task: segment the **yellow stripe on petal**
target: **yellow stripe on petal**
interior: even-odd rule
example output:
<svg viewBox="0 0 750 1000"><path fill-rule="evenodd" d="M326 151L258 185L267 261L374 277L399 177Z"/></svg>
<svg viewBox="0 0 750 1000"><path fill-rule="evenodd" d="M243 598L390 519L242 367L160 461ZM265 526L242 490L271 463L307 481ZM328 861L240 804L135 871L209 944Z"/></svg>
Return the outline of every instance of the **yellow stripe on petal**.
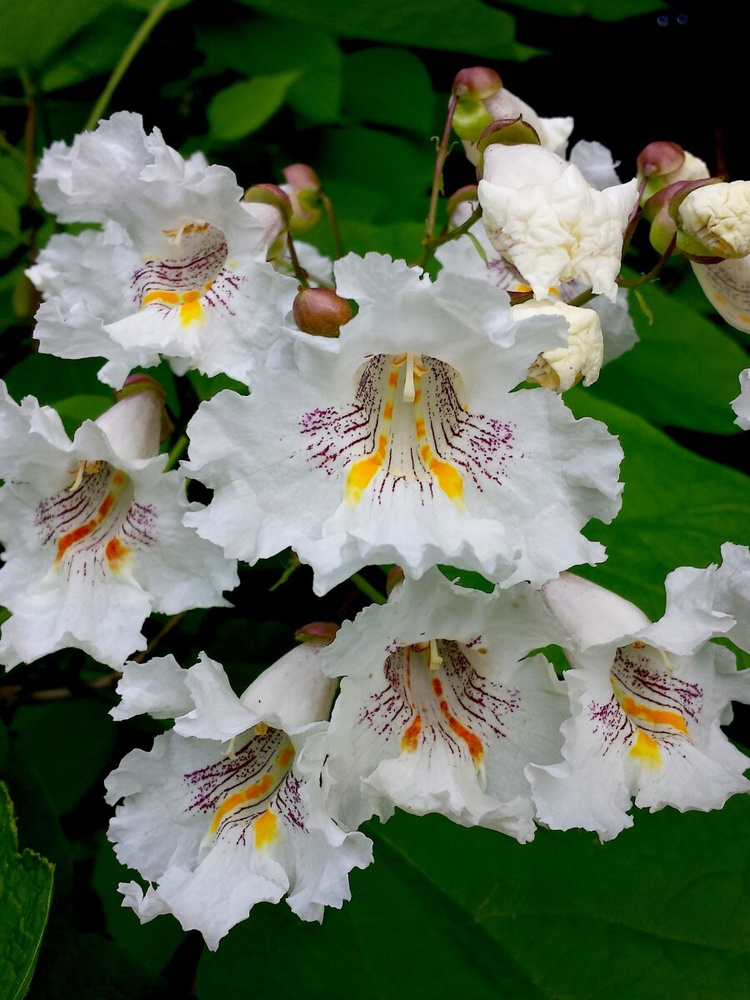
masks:
<svg viewBox="0 0 750 1000"><path fill-rule="evenodd" d="M385 460L388 443L387 435L381 434L379 438L377 451L366 457L352 464L347 475L345 489L345 497L348 502L354 504L359 502L363 493L382 466Z"/></svg>
<svg viewBox="0 0 750 1000"><path fill-rule="evenodd" d="M253 822L253 829L256 849L260 849L269 845L276 837L278 833L278 826L276 816L269 807Z"/></svg>
<svg viewBox="0 0 750 1000"><path fill-rule="evenodd" d="M653 767L660 767L662 762L661 759L660 749L657 741L641 730L638 729L636 739L629 751L630 755L637 758L641 763Z"/></svg>

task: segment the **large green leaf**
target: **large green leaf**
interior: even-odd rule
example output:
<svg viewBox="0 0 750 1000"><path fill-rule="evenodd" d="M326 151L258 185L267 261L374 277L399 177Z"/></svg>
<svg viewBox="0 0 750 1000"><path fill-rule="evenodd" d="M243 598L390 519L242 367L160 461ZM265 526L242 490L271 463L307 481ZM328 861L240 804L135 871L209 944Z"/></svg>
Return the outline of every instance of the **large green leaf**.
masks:
<svg viewBox="0 0 750 1000"><path fill-rule="evenodd" d="M518 44L515 40L515 20L509 13L491 8L478 0L442 0L437 4L430 0L373 0L369 3L344 4L337 0L317 0L316 4L304 0L241 0L248 6L283 17L299 20L332 32L340 37L365 39L401 45L431 48L501 59L522 59L535 54L536 50Z"/></svg>
<svg viewBox="0 0 750 1000"><path fill-rule="evenodd" d="M344 65L344 113L354 121L376 123L410 130L422 136L429 136L435 127L436 96L428 73L422 62L413 54L404 49L379 46L362 50L346 57Z"/></svg>
<svg viewBox="0 0 750 1000"><path fill-rule="evenodd" d="M10 797L5 784L0 784L0 1000L22 1000L28 991L46 923L51 901L53 878L53 866L44 858L26 848L19 855L16 828Z"/></svg>
<svg viewBox="0 0 750 1000"><path fill-rule="evenodd" d="M25 0L22 5L9 0L0 3L0 68L21 67L31 68L40 66L51 53L70 39L90 21L112 4L113 0L65 0L64 4L56 0Z"/></svg>
<svg viewBox="0 0 750 1000"><path fill-rule="evenodd" d="M290 88L300 75L298 69L266 76L260 76L232 84L217 93L208 106L207 114L212 136L223 141L234 141L250 134L262 126L280 109Z"/></svg>
<svg viewBox="0 0 750 1000"><path fill-rule="evenodd" d="M102 778L110 762L115 738L114 724L108 715L106 703L92 698L82 698L71 702L23 707L17 712L13 727L19 747L36 771L51 805L61 815L69 812L96 781Z"/></svg>
<svg viewBox="0 0 750 1000"><path fill-rule="evenodd" d="M746 545L750 536L750 479L742 473L698 456L682 447L641 418L576 387L565 398L577 416L587 415L602 420L620 439L625 454L621 477L625 484L622 510L609 526L591 522L585 533L607 545L607 561L593 568L583 567L577 570L640 605L650 617L663 613L664 599L663 581L667 573L680 565L705 566L720 559L720 545L726 540Z"/></svg>
<svg viewBox="0 0 750 1000"><path fill-rule="evenodd" d="M545 14L568 17L578 16L586 14L597 19L605 21L615 21L660 10L668 9L668 5L661 0L505 0L505 5L522 8Z"/></svg>
<svg viewBox="0 0 750 1000"><path fill-rule="evenodd" d="M311 120L319 123L337 121L341 99L342 53L331 35L314 27L287 20L244 12L245 20L230 25L214 24L199 27L196 33L196 44L206 57L206 61L196 74L200 76L219 74L229 69L249 77L298 70L299 78L291 83L285 96L289 104Z"/></svg>
<svg viewBox="0 0 750 1000"><path fill-rule="evenodd" d="M522 845L493 831L463 829L435 816L416 818L399 813L384 826L370 824L375 841L375 865L352 877L352 900L340 911L327 911L321 927L302 924L282 904L274 908L262 904L212 953L205 954L199 967L198 993L202 1000L247 1000L261 992L315 999L349 994L367 1000L464 996L479 1000L626 1000L641 995L647 980L649 995L694 1000L741 999L750 991L750 910L746 840L750 823L750 800L738 797L722 811L708 814L638 813L634 828L603 846L590 833L539 831L533 844ZM280 942L292 961L273 961Z"/></svg>
<svg viewBox="0 0 750 1000"><path fill-rule="evenodd" d="M121 56L127 42L140 26L143 18L134 12L123 9L118 6L90 24L50 60L41 76L40 89L45 92L72 86L91 77L111 71Z"/></svg>
<svg viewBox="0 0 750 1000"><path fill-rule="evenodd" d="M672 426L723 434L738 432L729 402L738 395L738 373L750 363L747 353L715 324L655 284L649 284L631 296L630 310L641 340L631 350L605 367L593 389L594 393L637 412L644 418L662 426Z"/></svg>

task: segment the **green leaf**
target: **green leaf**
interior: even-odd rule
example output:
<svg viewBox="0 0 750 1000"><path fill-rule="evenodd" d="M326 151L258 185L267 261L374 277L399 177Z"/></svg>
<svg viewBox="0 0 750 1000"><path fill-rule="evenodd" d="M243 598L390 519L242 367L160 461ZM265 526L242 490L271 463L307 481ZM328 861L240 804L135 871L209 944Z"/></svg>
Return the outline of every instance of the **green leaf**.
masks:
<svg viewBox="0 0 750 1000"><path fill-rule="evenodd" d="M115 856L113 847L101 833L97 838L92 879L92 884L101 899L108 932L123 950L136 957L153 973L160 974L185 936L178 922L172 919L156 920L142 925L134 911L122 905L123 898L117 888L119 883L131 881L135 873L120 863Z"/></svg>
<svg viewBox="0 0 750 1000"><path fill-rule="evenodd" d="M305 0L242 0L248 7L311 24L343 38L365 39L405 46L415 46L501 59L526 59L538 51L515 42L515 19L505 11L495 10L477 0L442 0L438 5L431 0L412 0L408 3L398 0L374 0L366 4L343 4L338 0L318 0L313 4Z"/></svg>
<svg viewBox="0 0 750 1000"><path fill-rule="evenodd" d="M281 107L291 86L300 76L298 69L238 82L218 92L210 102L207 111L211 134L214 138L226 141L237 140L254 132L267 122Z"/></svg>
<svg viewBox="0 0 750 1000"><path fill-rule="evenodd" d="M653 423L728 435L738 431L729 402L738 395L738 373L749 364L747 353L715 324L653 283L639 289L647 311L640 306L636 296L631 292L630 309L640 340L631 350L604 367L592 390L595 394L632 410Z"/></svg>
<svg viewBox="0 0 750 1000"><path fill-rule="evenodd" d="M13 726L19 748L38 775L51 805L60 816L69 812L98 780L102 779L111 759L115 738L114 724L107 712L107 704L90 697L73 701L21 707L16 714Z"/></svg>
<svg viewBox="0 0 750 1000"><path fill-rule="evenodd" d="M50 54L69 40L82 28L112 4L113 0L65 0L64 4L56 0L25 0L22 6L6 0L0 6L0 68L26 67L31 68L41 66Z"/></svg>
<svg viewBox="0 0 750 1000"><path fill-rule="evenodd" d="M342 84L342 53L330 34L292 21L249 14L244 22L228 25L212 25L197 31L196 44L206 55L206 63L196 72L198 76L218 74L230 69L249 77L298 70L299 78L290 85L286 99L295 110L317 123L338 121Z"/></svg>
<svg viewBox="0 0 750 1000"><path fill-rule="evenodd" d="M86 419L96 420L99 416L112 406L113 401L111 396L86 394L80 394L55 402L55 408L62 418L66 431L72 437L79 425Z"/></svg>
<svg viewBox="0 0 750 1000"><path fill-rule="evenodd" d="M47 65L40 79L39 87L43 93L72 86L97 75L107 73L113 69L119 59L128 40L136 32L142 21L142 17L118 6L90 24L59 52Z"/></svg>
<svg viewBox="0 0 750 1000"><path fill-rule="evenodd" d="M682 565L705 566L720 559L720 545L726 540L745 545L750 537L750 479L742 473L699 456L678 445L640 417L593 396L587 390L576 388L565 394L566 401L577 416L591 416L603 421L620 439L625 455L620 476L625 484L622 510L609 526L591 522L585 533L607 545L607 561L595 567L576 567L576 571L635 602L652 618L662 615L664 606L664 576L673 569Z"/></svg>
<svg viewBox="0 0 750 1000"><path fill-rule="evenodd" d="M41 404L52 405L63 399L76 395L98 396L100 391L108 391L98 379L96 375L103 362L97 359L84 359L73 362L50 355L34 353L28 355L8 372L5 379L8 390L17 401L29 394L36 396ZM110 396L110 401L114 403L114 396Z"/></svg>
<svg viewBox="0 0 750 1000"><path fill-rule="evenodd" d="M581 16L585 14L602 21L616 21L660 10L669 9L669 5L660 0L505 0L508 5L546 14L567 17Z"/></svg>
<svg viewBox="0 0 750 1000"><path fill-rule="evenodd" d="M53 866L44 858L29 849L18 852L17 832L10 797L5 784L0 784L0 1000L21 1000L28 993L51 903L53 879Z"/></svg>
<svg viewBox="0 0 750 1000"><path fill-rule="evenodd" d="M355 121L383 124L416 132L421 136L428 135L435 128L436 96L425 65L413 54L401 48L375 47L365 49L346 57L344 65L344 113Z"/></svg>

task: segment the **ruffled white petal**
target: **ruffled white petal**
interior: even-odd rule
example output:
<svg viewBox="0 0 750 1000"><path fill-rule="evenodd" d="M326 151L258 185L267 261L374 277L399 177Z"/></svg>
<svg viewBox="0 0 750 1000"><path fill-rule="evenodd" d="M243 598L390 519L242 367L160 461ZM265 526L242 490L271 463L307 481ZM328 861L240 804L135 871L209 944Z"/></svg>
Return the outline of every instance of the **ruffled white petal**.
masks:
<svg viewBox="0 0 750 1000"><path fill-rule="evenodd" d="M522 579L541 583L573 564L599 560L603 552L578 532L592 515L607 521L619 507L619 446L596 421L575 421L560 400L540 391L511 392L541 349L565 342L565 324L555 317L537 317L516 325L510 322L505 295L484 281L471 282L444 271L433 285L402 264L372 254L363 260L351 256L336 265L339 293L357 299L361 308L334 345L321 348L309 338L295 341L296 370L265 370L248 398L225 392L202 406L190 424L190 474L215 489L209 508L185 520L203 536L223 545L227 553L251 562L290 546L315 570L315 591L321 594L366 564L398 562L413 577L438 563L461 565L509 586Z"/></svg>

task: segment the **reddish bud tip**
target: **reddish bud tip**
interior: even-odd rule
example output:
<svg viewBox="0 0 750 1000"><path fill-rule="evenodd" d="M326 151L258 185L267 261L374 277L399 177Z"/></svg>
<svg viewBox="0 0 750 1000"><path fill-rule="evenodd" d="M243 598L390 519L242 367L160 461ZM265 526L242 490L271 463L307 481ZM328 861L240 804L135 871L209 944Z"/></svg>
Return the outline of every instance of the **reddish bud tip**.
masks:
<svg viewBox="0 0 750 1000"><path fill-rule="evenodd" d="M314 643L320 645L329 645L334 639L340 627L338 624L331 622L313 622L302 627L295 632L295 639L300 642Z"/></svg>
<svg viewBox="0 0 750 1000"><path fill-rule="evenodd" d="M270 205L278 209L287 223L291 217L293 209L291 200L288 194L279 186L271 183L263 183L252 186L246 190L242 200L247 203Z"/></svg>
<svg viewBox="0 0 750 1000"><path fill-rule="evenodd" d="M654 141L643 148L637 158L637 168L640 176L648 177L653 174L662 175L670 173L680 167L685 159L685 152L680 146L672 142L664 141Z"/></svg>
<svg viewBox="0 0 750 1000"><path fill-rule="evenodd" d="M293 304L293 315L298 328L303 332L316 336L334 338L339 336L340 328L352 318L352 310L349 302L330 289L320 288L303 288L298 293Z"/></svg>
<svg viewBox="0 0 750 1000"><path fill-rule="evenodd" d="M389 572L386 579L386 592L387 596L390 596L393 590L404 581L405 577L403 570L400 566L396 565Z"/></svg>
<svg viewBox="0 0 750 1000"><path fill-rule="evenodd" d="M306 191L314 191L319 192L322 188L321 182L313 169L305 164L300 163L296 163L283 168L283 172L286 182L295 192Z"/></svg>
<svg viewBox="0 0 750 1000"><path fill-rule="evenodd" d="M463 69L459 71L454 80L452 93L460 97L468 96L476 100L483 100L489 98L500 90L503 84L501 78L498 73L488 67L478 66Z"/></svg>

